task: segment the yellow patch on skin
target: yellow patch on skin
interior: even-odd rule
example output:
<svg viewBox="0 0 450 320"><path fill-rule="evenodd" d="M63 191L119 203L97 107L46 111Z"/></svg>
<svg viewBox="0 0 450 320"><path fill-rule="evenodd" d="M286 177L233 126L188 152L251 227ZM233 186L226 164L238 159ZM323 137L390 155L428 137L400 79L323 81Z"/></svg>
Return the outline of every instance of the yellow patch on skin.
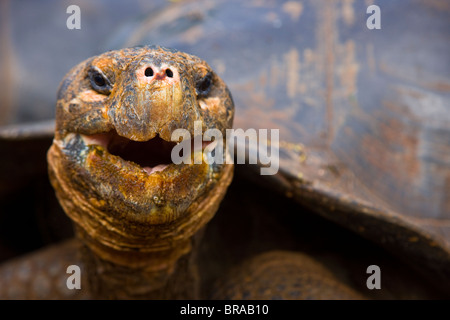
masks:
<svg viewBox="0 0 450 320"><path fill-rule="evenodd" d="M80 93L79 96L80 100L84 102L95 102L102 101L106 96L102 94L100 94L93 90L89 89Z"/></svg>
<svg viewBox="0 0 450 320"><path fill-rule="evenodd" d="M207 109L214 110L221 107L221 102L220 98L216 97L211 97L203 100L200 100L199 103L200 107L204 110Z"/></svg>
<svg viewBox="0 0 450 320"><path fill-rule="evenodd" d="M109 69L117 63L116 59L107 58L101 57L103 58L98 58L93 61L92 64L101 70L104 70Z"/></svg>
<svg viewBox="0 0 450 320"><path fill-rule="evenodd" d="M78 105L80 102L81 101L77 98L75 98L71 100L67 103L64 103L63 101L62 105L63 107L65 112L67 113L70 112L70 105Z"/></svg>
<svg viewBox="0 0 450 320"><path fill-rule="evenodd" d="M106 205L106 201L102 199L99 199L101 200L92 197L92 198L89 199L89 200L94 206L98 208L98 207L102 207Z"/></svg>

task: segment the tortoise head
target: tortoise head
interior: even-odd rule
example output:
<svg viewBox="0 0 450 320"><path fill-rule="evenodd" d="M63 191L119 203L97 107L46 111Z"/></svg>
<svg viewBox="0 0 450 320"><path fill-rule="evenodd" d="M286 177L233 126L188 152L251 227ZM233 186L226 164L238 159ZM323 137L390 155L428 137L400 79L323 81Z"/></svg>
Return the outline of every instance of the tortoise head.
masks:
<svg viewBox="0 0 450 320"><path fill-rule="evenodd" d="M192 55L160 47L147 46L111 51L84 61L70 71L60 85L56 110L56 130L53 144L48 153L50 178L64 210L75 223L77 233L92 250L103 258L124 265L144 263L140 258L132 257L134 252L151 255L166 255L171 262L189 249L189 238L212 218L232 178L232 165L206 161L208 151L204 149L210 141L202 143L202 163L185 163L175 164L171 161L172 150L179 143L188 139L195 140L199 132L193 124L201 122L201 131L216 129L225 135L226 129L232 126L234 107L231 95L225 84L204 61ZM185 129L184 138L171 139L176 129Z"/></svg>

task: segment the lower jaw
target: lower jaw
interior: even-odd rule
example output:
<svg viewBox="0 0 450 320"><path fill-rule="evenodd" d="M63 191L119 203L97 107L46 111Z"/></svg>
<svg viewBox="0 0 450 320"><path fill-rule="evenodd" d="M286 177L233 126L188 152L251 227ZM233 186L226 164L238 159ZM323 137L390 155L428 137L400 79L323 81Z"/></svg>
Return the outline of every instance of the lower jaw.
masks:
<svg viewBox="0 0 450 320"><path fill-rule="evenodd" d="M103 211L114 211L123 218L138 223L156 225L170 223L182 217L189 207L207 194L220 178L221 173L217 174L210 165L205 163L199 164L174 164L166 165L164 170L146 169L100 150L95 147L90 147L90 151L86 157L81 172L82 179L89 184L88 188L100 199L105 200L99 208ZM149 175L148 170L154 171Z"/></svg>
<svg viewBox="0 0 450 320"><path fill-rule="evenodd" d="M150 212L136 212L129 203L116 198L113 193L102 194L103 190L98 190L100 182L87 179L94 177L109 178L102 169L94 174L88 170L83 173L77 173L73 170L78 170L57 145L53 145L48 153L50 178L62 207L75 224L80 238L95 254L105 260L118 265L136 268L144 268L155 271L162 270L170 271L179 257L190 251L190 238L213 217L232 179L233 173L233 165L224 165L217 179L204 179L207 167L203 167L203 175L196 170L203 165L185 165L188 175L180 175L180 172L171 174L169 169L150 175L142 172L146 177L157 176L156 181L173 178L172 183L177 182L177 188L163 184L159 190L165 187L171 192L162 195L170 200L169 205L155 205L155 199L151 199ZM127 184L124 188L145 191L146 183L141 185ZM197 192L185 181L194 181L200 177L201 183L194 183L198 188ZM88 156L85 163L94 165L95 161ZM107 162L97 167L104 169L109 165L115 165ZM172 210L172 205L175 209L183 206L183 210ZM143 209L145 205L139 203L138 208ZM112 187L118 187L108 179ZM189 199L178 199L184 195ZM185 180L190 176L194 180ZM124 194L119 191L119 196Z"/></svg>
<svg viewBox="0 0 450 320"><path fill-rule="evenodd" d="M86 196L93 199L97 208L102 211L115 211L124 218L140 223L161 224L178 219L193 202L212 187L220 177L224 165L210 165L204 162L200 164L167 164L150 167L141 166L135 163L109 153L104 146L87 144L84 135L71 134L62 140L55 141L54 148L59 148L61 152L61 160L73 175L69 179L75 180L74 184L82 185L85 190Z"/></svg>

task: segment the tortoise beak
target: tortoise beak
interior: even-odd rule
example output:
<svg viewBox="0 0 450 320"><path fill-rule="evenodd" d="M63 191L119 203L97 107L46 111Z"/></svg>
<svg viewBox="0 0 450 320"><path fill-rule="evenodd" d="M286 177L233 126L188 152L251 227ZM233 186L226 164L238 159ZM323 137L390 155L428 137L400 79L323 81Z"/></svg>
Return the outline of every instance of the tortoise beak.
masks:
<svg viewBox="0 0 450 320"><path fill-rule="evenodd" d="M146 141L136 141L120 136L114 129L112 131L105 133L90 135L80 135L86 146L96 146L100 147L106 151L111 155L119 157L125 161L134 163L141 167L149 174L165 170L169 165L173 164L172 157L172 150L178 143L164 140L158 134L153 138ZM201 150L196 150L194 139L191 139L191 149L194 153L198 151L204 152L206 147L213 142L210 141L202 141Z"/></svg>
<svg viewBox="0 0 450 320"><path fill-rule="evenodd" d="M152 174L154 172L162 171L168 167L172 162L171 157L171 152L176 143L164 140L158 135L147 141L135 141L118 135L116 131L114 130L107 133L91 135L81 135L86 145L96 145L102 147L112 155L117 156L126 161L132 162L143 168L148 174Z"/></svg>

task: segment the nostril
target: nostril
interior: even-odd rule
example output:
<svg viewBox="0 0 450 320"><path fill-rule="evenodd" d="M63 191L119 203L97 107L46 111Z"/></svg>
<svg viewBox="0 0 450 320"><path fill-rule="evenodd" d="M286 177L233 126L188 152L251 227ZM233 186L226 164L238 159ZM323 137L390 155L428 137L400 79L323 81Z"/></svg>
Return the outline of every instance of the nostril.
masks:
<svg viewBox="0 0 450 320"><path fill-rule="evenodd" d="M149 67L145 69L145 75L146 77L150 77L153 76L154 73L152 68Z"/></svg>
<svg viewBox="0 0 450 320"><path fill-rule="evenodd" d="M170 69L166 69L166 71L165 72L168 77L172 78L173 77L173 73Z"/></svg>

